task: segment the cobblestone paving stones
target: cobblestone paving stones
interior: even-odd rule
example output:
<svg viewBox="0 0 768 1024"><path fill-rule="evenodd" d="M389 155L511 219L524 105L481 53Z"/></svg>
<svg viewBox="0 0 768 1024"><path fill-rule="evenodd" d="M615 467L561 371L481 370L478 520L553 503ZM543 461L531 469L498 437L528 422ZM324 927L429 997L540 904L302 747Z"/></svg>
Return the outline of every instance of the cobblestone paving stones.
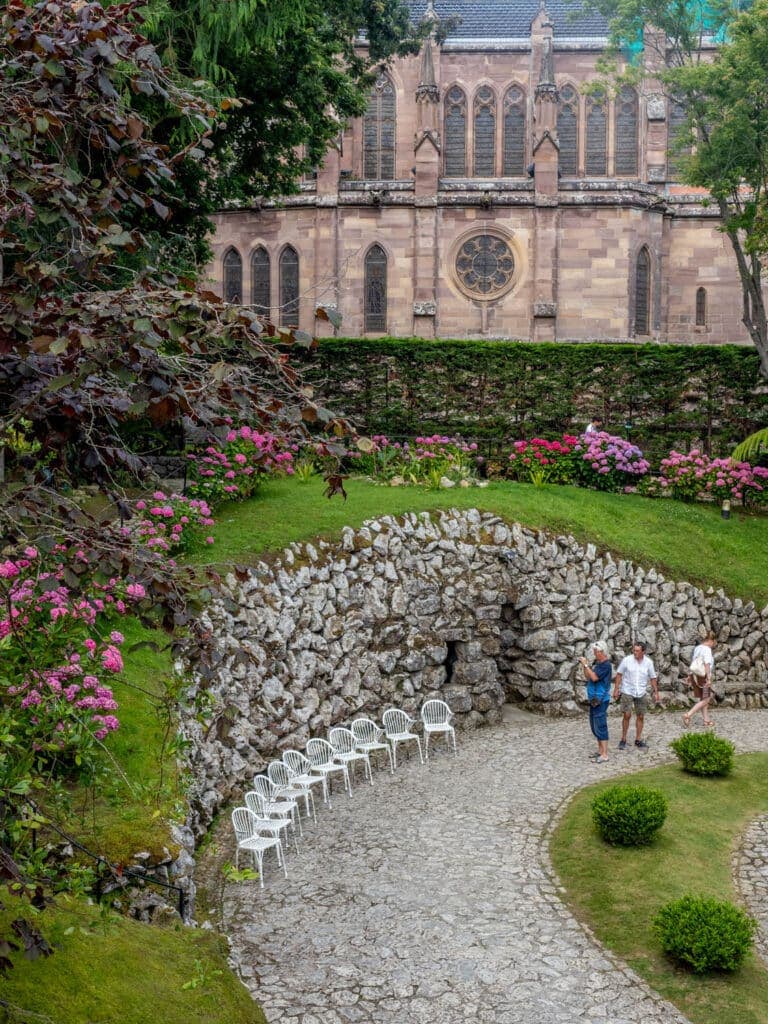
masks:
<svg viewBox="0 0 768 1024"><path fill-rule="evenodd" d="M572 792L598 778L616 776L672 759L667 743L681 731L678 713L651 714L645 720L649 750L617 751L618 721L611 719L610 762L596 766L587 760L592 744L586 719L547 719L512 710L500 726L460 735L457 759L441 749L425 768L412 756L393 776L379 769L373 788L359 775L352 800L339 790L332 811L320 810L317 827L307 823L300 855L289 855L287 883L269 862L264 892L256 882L225 885L222 911L236 968L262 1006L270 1024L570 1024L684 1024L686 1019L594 940L563 905L547 852L551 828ZM734 741L739 752L767 748L768 711L719 711L716 732ZM750 861L754 891L760 888L764 929L768 924L768 882L765 877L768 848L768 821L755 841L763 853Z"/></svg>
<svg viewBox="0 0 768 1024"><path fill-rule="evenodd" d="M735 872L738 886L743 900L758 923L758 932L756 938L756 947L764 962L768 965L768 814L759 818L748 827L735 859Z"/></svg>

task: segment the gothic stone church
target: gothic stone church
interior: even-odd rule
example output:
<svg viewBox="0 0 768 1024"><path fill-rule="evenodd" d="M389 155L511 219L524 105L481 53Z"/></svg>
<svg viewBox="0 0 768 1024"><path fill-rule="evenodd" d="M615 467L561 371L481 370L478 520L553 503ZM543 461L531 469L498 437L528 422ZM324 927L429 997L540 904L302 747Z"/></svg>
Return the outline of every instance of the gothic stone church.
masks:
<svg viewBox="0 0 768 1024"><path fill-rule="evenodd" d="M462 21L439 46L433 36L418 56L397 61L378 75L365 116L351 123L299 194L252 208L222 211L215 219L213 283L226 299L251 304L279 321L320 335L332 329L314 318L317 304L338 307L345 336L379 335L538 340L651 340L675 342L748 342L740 320L741 296L734 259L714 212L694 191L677 182L670 142L682 113L658 92L626 88L617 95L584 94L606 42L606 22L596 13L575 18L566 0L469 0L411 1L414 18L459 15Z"/></svg>

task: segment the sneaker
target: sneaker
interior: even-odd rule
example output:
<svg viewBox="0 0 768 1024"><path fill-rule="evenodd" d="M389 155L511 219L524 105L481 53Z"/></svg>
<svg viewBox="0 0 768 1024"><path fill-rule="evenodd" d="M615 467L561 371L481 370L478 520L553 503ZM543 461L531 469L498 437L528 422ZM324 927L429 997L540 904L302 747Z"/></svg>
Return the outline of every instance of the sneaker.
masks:
<svg viewBox="0 0 768 1024"><path fill-rule="evenodd" d="M635 743L635 747L641 749L648 749L648 744L644 741L640 740L636 740Z"/></svg>
<svg viewBox="0 0 768 1024"><path fill-rule="evenodd" d="M627 744L625 740L621 740L618 745L618 749L621 750L626 750L627 748Z"/></svg>
<svg viewBox="0 0 768 1024"><path fill-rule="evenodd" d="M597 764L601 764L606 762L609 760L607 756L598 756L598 757L594 759L594 763Z"/></svg>

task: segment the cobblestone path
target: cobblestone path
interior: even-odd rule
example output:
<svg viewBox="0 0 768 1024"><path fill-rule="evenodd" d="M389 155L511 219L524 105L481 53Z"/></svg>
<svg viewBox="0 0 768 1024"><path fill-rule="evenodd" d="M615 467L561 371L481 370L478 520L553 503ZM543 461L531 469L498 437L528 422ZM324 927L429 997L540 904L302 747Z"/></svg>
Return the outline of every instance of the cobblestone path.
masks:
<svg viewBox="0 0 768 1024"><path fill-rule="evenodd" d="M459 756L455 759L442 750L425 768L413 757L392 776L380 769L372 788L359 777L351 800L338 789L331 811L319 810L317 827L309 823L300 855L289 855L287 883L270 863L264 892L254 883L226 885L223 896L224 929L231 936L234 964L273 1024L571 1024L672 1024L686 1019L590 936L561 902L547 852L550 829L565 801L575 790L600 777L619 775L672 758L666 743L682 731L678 713L653 714L645 720L649 751L616 750L617 721L611 718L610 762L597 767L586 760L592 744L586 720L550 720L511 710L503 725L459 736ZM717 712L717 733L735 741L738 752L768 748L768 711Z"/></svg>

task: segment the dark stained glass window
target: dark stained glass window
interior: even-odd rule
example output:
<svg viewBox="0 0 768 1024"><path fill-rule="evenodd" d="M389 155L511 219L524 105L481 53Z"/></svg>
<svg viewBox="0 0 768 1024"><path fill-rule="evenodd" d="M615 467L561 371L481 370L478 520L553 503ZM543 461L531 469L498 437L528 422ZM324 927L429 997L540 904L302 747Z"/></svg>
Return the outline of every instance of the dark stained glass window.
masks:
<svg viewBox="0 0 768 1024"><path fill-rule="evenodd" d="M650 335L650 314L651 266L650 255L647 248L643 247L637 257L635 279L634 334L639 335Z"/></svg>
<svg viewBox="0 0 768 1024"><path fill-rule="evenodd" d="M619 93L615 102L615 174L620 175L629 175L633 176L638 174L638 99L636 91L630 87L624 87Z"/></svg>
<svg viewBox="0 0 768 1024"><path fill-rule="evenodd" d="M395 150L396 118L395 89L390 79L384 74L380 74L370 94L367 110L363 118L364 179L393 179L395 175Z"/></svg>
<svg viewBox="0 0 768 1024"><path fill-rule="evenodd" d="M489 234L480 234L469 239L462 244L456 256L456 273L461 284L466 291L481 298L491 298L507 289L511 285L515 268L515 260L509 245L504 239Z"/></svg>
<svg viewBox="0 0 768 1024"><path fill-rule="evenodd" d="M707 296L705 287L699 287L696 292L695 315L695 323L697 327L706 327L707 323Z"/></svg>
<svg viewBox="0 0 768 1024"><path fill-rule="evenodd" d="M557 126L558 138L560 150L559 155L559 170L562 175L574 176L578 175L578 125L579 97L575 89L569 85L565 85L560 91L560 105L558 113Z"/></svg>
<svg viewBox="0 0 768 1024"><path fill-rule="evenodd" d="M270 290L270 258L264 246L259 246L254 251L251 258L251 300L255 313L269 318L271 309Z"/></svg>
<svg viewBox="0 0 768 1024"><path fill-rule="evenodd" d="M281 254L279 263L280 279L280 322L287 326L299 326L299 259L298 254L294 248L287 245Z"/></svg>
<svg viewBox="0 0 768 1024"><path fill-rule="evenodd" d="M445 99L444 128L445 159L444 170L446 177L464 177L466 173L466 128L467 110L465 93L457 86L453 86L448 92Z"/></svg>
<svg viewBox="0 0 768 1024"><path fill-rule="evenodd" d="M240 255L236 249L230 247L226 252L223 259L223 293L224 301L230 303L242 303L243 287L242 260Z"/></svg>
<svg viewBox="0 0 768 1024"><path fill-rule="evenodd" d="M364 328L366 332L381 332L386 331L387 297L387 255L380 245L375 244L368 251L365 258L365 268L364 293L365 297Z"/></svg>
<svg viewBox="0 0 768 1024"><path fill-rule="evenodd" d="M496 100L491 87L483 86L476 93L474 101L474 177L494 177L495 171Z"/></svg>
<svg viewBox="0 0 768 1024"><path fill-rule="evenodd" d="M685 106L670 99L668 111L668 145L667 149L668 169L668 179L674 179L678 177L679 170L678 159L681 155L690 154L690 145L680 145L679 137L684 134L687 117Z"/></svg>
<svg viewBox="0 0 768 1024"><path fill-rule="evenodd" d="M607 134L606 95L601 92L589 96L587 100L585 173L589 176L604 176L607 172Z"/></svg>
<svg viewBox="0 0 768 1024"><path fill-rule="evenodd" d="M514 85L507 91L504 101L503 176L511 177L524 175L526 170L526 99L523 91L518 85Z"/></svg>

